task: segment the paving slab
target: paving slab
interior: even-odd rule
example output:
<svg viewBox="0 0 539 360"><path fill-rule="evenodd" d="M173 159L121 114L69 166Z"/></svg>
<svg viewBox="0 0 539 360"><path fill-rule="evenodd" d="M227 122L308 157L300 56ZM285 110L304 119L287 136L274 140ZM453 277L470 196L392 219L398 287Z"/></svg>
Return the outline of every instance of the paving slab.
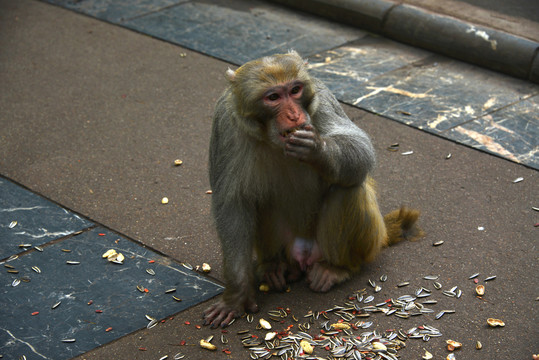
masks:
<svg viewBox="0 0 539 360"><path fill-rule="evenodd" d="M223 279L219 246L209 211L207 152L213 107L226 83L223 74L231 64L137 33L37 1L2 1L1 8L0 64L1 68L0 101L2 131L0 135L0 173L92 220L159 251L178 262L211 263L213 277ZM537 171L350 106L344 106L348 115L372 137L379 163L374 175L378 182L380 203L384 213L403 204L422 209L421 223L428 236L419 242L403 243L385 250L381 256L349 281L326 294L311 293L303 281L293 284L289 293L258 294L262 309L252 324L241 318L224 334L229 343L221 344L221 331L202 327L201 313L210 302L188 308L155 328L139 330L81 355L76 359L103 359L114 358L157 359L183 352L189 359L245 359L249 355L236 331L247 329L254 335L263 336L264 332L255 329L255 323L271 309L289 307L291 316L272 324L278 331L307 322L304 315L342 304L364 287L377 303L427 287L438 302L431 313L403 319L378 313L371 314L369 330L408 329L421 325L435 326L443 335L426 341L410 338L398 353L404 359L421 358L426 348L438 358L447 357L445 340L454 339L464 344L456 359L485 359L530 358L537 350L537 276L537 231L539 195ZM424 275L438 275L444 290L456 286L464 292L459 299L438 293ZM468 277L476 272L488 291L482 299L475 297L473 280ZM214 354L198 347L198 342L212 335L218 348ZM368 279L377 280L385 273L388 279L377 294L369 286ZM507 323L504 328L488 328L487 317L498 317ZM435 315L443 309L456 310L436 320ZM388 145L399 142L398 152L387 151ZM177 157L185 161L178 168L172 164ZM483 343L483 350L474 350L477 339ZM308 331L319 334L318 321ZM325 349L316 348L316 355L327 356ZM407 288L396 287L402 281L411 282ZM169 205L160 204L163 196L170 198ZM484 283L486 276L497 275L495 280ZM442 246L431 245L443 239ZM412 155L401 155L412 149ZM519 176L525 180L514 183Z"/></svg>
<svg viewBox="0 0 539 360"><path fill-rule="evenodd" d="M1 241L0 252L0 261L36 246L40 246L51 241L77 232L93 226L94 224L67 210L37 195L6 179L0 177L0 237Z"/></svg>
<svg viewBox="0 0 539 360"><path fill-rule="evenodd" d="M317 75L327 81L340 100L418 128L446 137L446 131L507 106L511 118L525 117L527 122L516 122L513 128L515 142L506 146L507 137L502 133L484 127L482 132L488 132L495 146L484 146L458 136L449 136L449 138L535 168L539 168L539 161L535 155L539 148L537 141L522 142L516 139L525 139L527 125L539 127L539 117L522 115L520 106L510 106L539 93L539 87L526 81L520 81L489 71L483 71L469 65L368 34L364 32L304 15L290 12L264 2L222 1L169 2L157 1L153 4L147 1L135 2L132 7L126 3L107 0L90 0L75 3L63 0L46 0L52 3L126 27L239 65L247 61L277 52L294 49L312 60L312 67ZM425 42L439 48L439 52L459 58L485 60L492 69L514 69L512 74L526 79L538 44L533 40L511 35L433 12L425 12L432 4L423 2L421 7L395 4L387 1L373 0L368 2L343 1L332 5L321 0L314 5L317 10L328 7L328 16L345 21L346 13L363 14L377 19L379 26L370 25L370 20L352 22L372 31L371 27L383 27L383 33L413 45L420 45Z"/></svg>
<svg viewBox="0 0 539 360"><path fill-rule="evenodd" d="M3 272L0 276L2 303L0 310L2 325L0 329L0 353L12 358L41 359L69 359L145 327L152 327L171 318L177 313L221 293L223 288L192 270L102 227L94 227L88 230L53 243L42 246L42 251L31 251L3 264L17 271L17 274ZM101 256L112 248L126 258L120 263L109 262Z"/></svg>

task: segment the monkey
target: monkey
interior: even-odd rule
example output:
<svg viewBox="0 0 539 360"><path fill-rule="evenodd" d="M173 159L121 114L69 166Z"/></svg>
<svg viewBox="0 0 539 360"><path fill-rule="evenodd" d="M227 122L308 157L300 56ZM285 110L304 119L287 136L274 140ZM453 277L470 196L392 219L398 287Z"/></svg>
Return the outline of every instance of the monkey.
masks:
<svg viewBox="0 0 539 360"><path fill-rule="evenodd" d="M213 119L209 150L209 175L212 191L211 208L222 251L225 288L222 298L204 312L204 325L224 327L245 311L255 312L259 309L256 300L257 281L262 281L277 291L283 291L289 283L304 277L314 292L326 292L358 271L362 263L372 261L383 247L404 239L415 239L423 234L416 224L420 212L403 207L383 217L378 206L374 181L370 175L375 165L375 152L368 135L350 120L330 90L318 79L309 74L306 62L293 50L285 54L278 54L247 62L236 70L226 70L229 85L217 102ZM253 254L257 262L253 266Z"/></svg>

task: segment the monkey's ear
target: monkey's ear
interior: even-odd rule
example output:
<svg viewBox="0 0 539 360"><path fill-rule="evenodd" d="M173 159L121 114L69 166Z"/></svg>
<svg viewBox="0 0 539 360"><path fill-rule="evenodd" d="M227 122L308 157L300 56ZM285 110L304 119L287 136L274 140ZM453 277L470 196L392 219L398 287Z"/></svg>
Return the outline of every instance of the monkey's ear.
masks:
<svg viewBox="0 0 539 360"><path fill-rule="evenodd" d="M290 49L289 48L288 53L289 55L293 55L299 57L300 57L300 56L296 50Z"/></svg>
<svg viewBox="0 0 539 360"><path fill-rule="evenodd" d="M236 74L235 71L234 71L229 68L228 69L225 74L226 78L231 82L233 82L235 79Z"/></svg>

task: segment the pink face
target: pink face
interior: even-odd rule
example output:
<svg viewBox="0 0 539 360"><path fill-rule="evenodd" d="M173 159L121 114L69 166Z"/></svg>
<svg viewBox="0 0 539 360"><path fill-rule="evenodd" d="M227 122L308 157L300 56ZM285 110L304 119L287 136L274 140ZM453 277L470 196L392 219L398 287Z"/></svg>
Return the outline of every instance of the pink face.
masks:
<svg viewBox="0 0 539 360"><path fill-rule="evenodd" d="M303 94L304 86L302 82L298 81L295 81L275 86L269 89L262 98L265 105L275 110L276 114L276 123L278 132L282 139L283 139L290 133L305 126L307 122L307 117L304 110L301 105L301 99Z"/></svg>

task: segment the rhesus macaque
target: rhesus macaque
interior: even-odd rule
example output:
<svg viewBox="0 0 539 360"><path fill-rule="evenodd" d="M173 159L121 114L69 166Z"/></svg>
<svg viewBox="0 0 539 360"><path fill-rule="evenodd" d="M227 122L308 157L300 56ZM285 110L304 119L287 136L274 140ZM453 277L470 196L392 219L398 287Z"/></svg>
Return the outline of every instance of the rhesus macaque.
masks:
<svg viewBox="0 0 539 360"><path fill-rule="evenodd" d="M226 74L230 84L216 105L210 145L209 171L212 194L212 210L222 247L226 288L222 298L204 313L205 324L225 326L245 311L257 312L255 297L256 281L266 282L273 290L284 290L288 283L305 275L311 289L318 292L326 292L333 286L344 281L365 262L373 259L382 247L403 239L421 235L415 224L420 212L403 208L387 215L384 221L377 204L373 180L368 176L375 164L375 153L368 136L349 119L338 102L325 85L307 72L306 64L295 51L286 54L270 56L246 63L235 71L229 69ZM256 255L256 272L253 267L253 251Z"/></svg>

